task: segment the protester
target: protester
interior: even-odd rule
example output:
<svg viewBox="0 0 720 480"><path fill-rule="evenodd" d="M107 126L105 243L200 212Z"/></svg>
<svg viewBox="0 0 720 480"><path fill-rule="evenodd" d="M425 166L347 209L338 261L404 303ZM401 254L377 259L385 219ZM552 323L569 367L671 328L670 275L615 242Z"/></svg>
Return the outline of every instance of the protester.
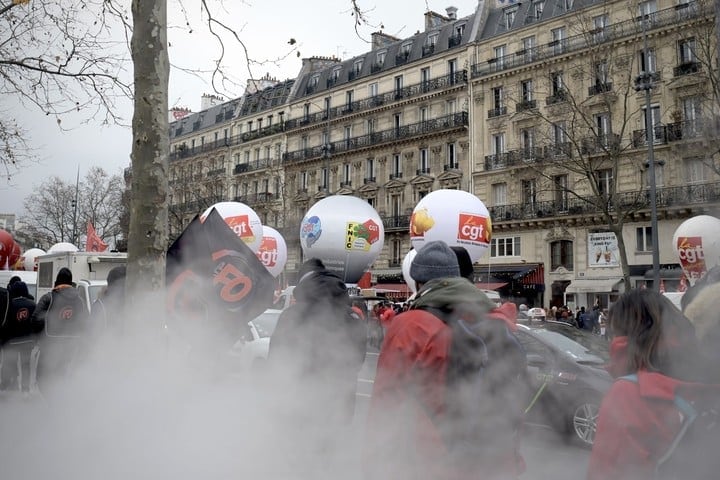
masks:
<svg viewBox="0 0 720 480"><path fill-rule="evenodd" d="M468 251L464 247L458 246L453 246L449 248L451 248L455 254L457 258L459 268L461 277L465 278L474 284L474 269L472 261Z"/></svg>
<svg viewBox="0 0 720 480"><path fill-rule="evenodd" d="M103 292L93 304L91 311L91 328L96 331L104 331L109 329L116 334L122 333L125 321L125 288L126 266L117 266L108 271L107 281L107 285Z"/></svg>
<svg viewBox="0 0 720 480"><path fill-rule="evenodd" d="M73 285L72 273L68 268L64 267L58 271L53 289L41 297L32 318L33 322L40 325L44 332L39 341L40 349L40 357L38 369L38 381L42 390L44 382L49 383L70 372L74 360L80 345L81 338L89 332L87 307L78 290Z"/></svg>
<svg viewBox="0 0 720 480"><path fill-rule="evenodd" d="M31 371L31 358L36 342L35 334L42 330L42 324L32 323L31 319L36 307L35 303L31 298L26 284L19 280L10 284L8 289L9 301L8 309L0 328L0 338L3 344L2 365L0 387L4 390L19 390L25 394L29 394L33 385L34 376Z"/></svg>
<svg viewBox="0 0 720 480"><path fill-rule="evenodd" d="M715 266L706 275L686 291L681 300L681 304L685 315L693 324L696 330L696 335L699 340L701 348L704 354L711 359L711 363L717 365L720 360L720 314L718 310L718 299L720 299L720 266Z"/></svg>
<svg viewBox="0 0 720 480"><path fill-rule="evenodd" d="M336 275L327 270L321 260L312 257L300 267L298 282L293 292L296 302L281 313L270 341L268 357L269 376L278 384L283 385L285 404L281 407L288 421L302 438L291 441L292 454L297 455L300 447L308 455L320 455L322 451L339 446L336 441L344 436L353 418L358 374L365 358L367 335L366 325L352 312L350 299L345 283ZM296 472L298 479L310 474ZM283 454L290 454L283 448Z"/></svg>
<svg viewBox="0 0 720 480"><path fill-rule="evenodd" d="M609 372L617 379L604 398L600 409L597 430L589 465L588 480L623 479L641 480L654 478L655 469L658 461L668 449L680 427L682 417L675 403L676 393L691 402L710 388L700 382L715 381L708 375L707 362L699 355L693 326L665 296L648 289L636 289L622 295L609 311L608 320L612 338L610 346L610 358ZM690 471L685 478L696 478Z"/></svg>
<svg viewBox="0 0 720 480"><path fill-rule="evenodd" d="M509 302L499 308L482 292L461 276L456 254L443 242L435 241L426 244L416 255L411 265L410 276L418 283L418 291L408 310L398 315L390 325L380 353L367 425L364 464L368 478L393 479L515 478L525 467L519 452L519 427L522 420L522 395L512 388L520 374L525 372L525 355L519 350L521 357L493 358L494 365L502 365L502 380L487 376L483 394L462 396L466 386L454 374L453 361L463 361L453 354L459 344L448 319L457 314L463 325L481 325L487 329L501 332L504 339L515 338L508 334L509 327L515 328L516 306ZM468 402L475 415L460 415ZM473 438L467 438L468 429L464 425L471 426ZM488 340L488 351L495 351ZM502 383L505 389L498 388L496 381Z"/></svg>

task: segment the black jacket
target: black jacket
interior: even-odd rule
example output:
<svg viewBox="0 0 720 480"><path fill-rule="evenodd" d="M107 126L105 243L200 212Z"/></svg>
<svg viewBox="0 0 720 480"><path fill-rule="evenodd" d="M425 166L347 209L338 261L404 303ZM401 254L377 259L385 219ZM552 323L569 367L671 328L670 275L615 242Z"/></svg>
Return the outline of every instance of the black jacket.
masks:
<svg viewBox="0 0 720 480"><path fill-rule="evenodd" d="M33 322L43 324L46 336L53 337L76 337L85 335L88 330L88 312L85 302L78 289L69 285L59 285L50 292L42 296L39 301L32 317Z"/></svg>

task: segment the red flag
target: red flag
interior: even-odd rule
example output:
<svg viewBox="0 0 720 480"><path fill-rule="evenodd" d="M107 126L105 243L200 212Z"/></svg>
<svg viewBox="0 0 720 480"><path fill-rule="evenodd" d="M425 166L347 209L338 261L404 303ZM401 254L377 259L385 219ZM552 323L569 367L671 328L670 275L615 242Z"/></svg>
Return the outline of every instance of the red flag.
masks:
<svg viewBox="0 0 720 480"><path fill-rule="evenodd" d="M683 274L681 277L678 288L677 292L685 292L687 289L687 284L685 275Z"/></svg>
<svg viewBox="0 0 720 480"><path fill-rule="evenodd" d="M97 234L95 229L91 222L88 222L87 227L86 251L91 252L102 252L107 250L108 246Z"/></svg>

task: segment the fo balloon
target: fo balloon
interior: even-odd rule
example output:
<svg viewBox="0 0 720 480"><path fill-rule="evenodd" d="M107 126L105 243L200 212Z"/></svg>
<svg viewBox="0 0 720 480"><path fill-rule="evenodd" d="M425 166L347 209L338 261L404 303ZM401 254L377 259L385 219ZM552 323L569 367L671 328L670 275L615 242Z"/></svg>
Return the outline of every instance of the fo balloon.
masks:
<svg viewBox="0 0 720 480"><path fill-rule="evenodd" d="M357 283L365 271L369 269L383 248L384 240L384 227L376 210L368 203L356 197L343 195L334 195L321 200L312 206L303 218L300 229L300 240L305 259L315 257L321 259L327 268L337 274L347 283Z"/></svg>
<svg viewBox="0 0 720 480"><path fill-rule="evenodd" d="M427 242L441 240L451 246L462 246L467 250L472 261L476 262L490 245L492 226L488 210L482 201L468 192L459 190L441 189L430 193L419 201L412 213L410 224L410 234L412 245L416 250L420 250Z"/></svg>
<svg viewBox="0 0 720 480"><path fill-rule="evenodd" d="M14 240L11 234L5 230L0 229L0 269L4 268L8 258L12 252L14 244Z"/></svg>
<svg viewBox="0 0 720 480"><path fill-rule="evenodd" d="M24 252L19 260L21 261L25 271L37 271L37 257L46 254L44 250L37 248L31 248Z"/></svg>
<svg viewBox="0 0 720 480"><path fill-rule="evenodd" d="M680 264L685 275L691 285L701 278L712 268L720 263L720 219L707 215L700 215L688 219L678 226L674 234L672 243Z"/></svg>
<svg viewBox="0 0 720 480"><path fill-rule="evenodd" d="M248 206L239 202L219 202L207 209L201 216L202 222L214 207L227 224L235 233L253 252L257 252L260 246L263 234L261 221L256 212Z"/></svg>
<svg viewBox="0 0 720 480"><path fill-rule="evenodd" d="M14 242L12 251L8 257L8 264L11 269L15 270L19 270L21 266L17 265L19 261L21 256L22 250L21 246L16 242Z"/></svg>
<svg viewBox="0 0 720 480"><path fill-rule="evenodd" d="M60 242L51 246L48 250L48 254L52 253L71 252L75 252L79 251L78 247L71 243L67 242Z"/></svg>
<svg viewBox="0 0 720 480"><path fill-rule="evenodd" d="M412 249L405 256L401 267L403 278L405 282L413 293L417 293L417 286L414 279L410 275L410 269L412 262L416 255L417 251L418 250Z"/></svg>
<svg viewBox="0 0 720 480"><path fill-rule="evenodd" d="M267 226L263 226L263 234L261 243L259 249L256 254L258 258L273 277L277 277L283 270L287 261L287 248L285 240L277 230Z"/></svg>

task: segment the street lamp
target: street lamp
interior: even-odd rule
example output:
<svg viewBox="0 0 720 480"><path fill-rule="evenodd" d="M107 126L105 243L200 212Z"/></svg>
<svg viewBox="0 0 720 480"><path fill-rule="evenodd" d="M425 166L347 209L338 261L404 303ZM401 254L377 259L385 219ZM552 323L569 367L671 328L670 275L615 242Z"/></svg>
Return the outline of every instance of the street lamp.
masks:
<svg viewBox="0 0 720 480"><path fill-rule="evenodd" d="M635 91L645 90L645 134L648 147L648 159L647 163L648 167L651 215L652 249L653 273L653 290L659 291L660 285L659 256L659 239L656 194L656 184L654 150L654 126L652 121L651 98L651 91L654 87L655 77L652 72L645 71L649 64L646 25L650 18L643 18L643 54L645 63L643 71L635 78Z"/></svg>

